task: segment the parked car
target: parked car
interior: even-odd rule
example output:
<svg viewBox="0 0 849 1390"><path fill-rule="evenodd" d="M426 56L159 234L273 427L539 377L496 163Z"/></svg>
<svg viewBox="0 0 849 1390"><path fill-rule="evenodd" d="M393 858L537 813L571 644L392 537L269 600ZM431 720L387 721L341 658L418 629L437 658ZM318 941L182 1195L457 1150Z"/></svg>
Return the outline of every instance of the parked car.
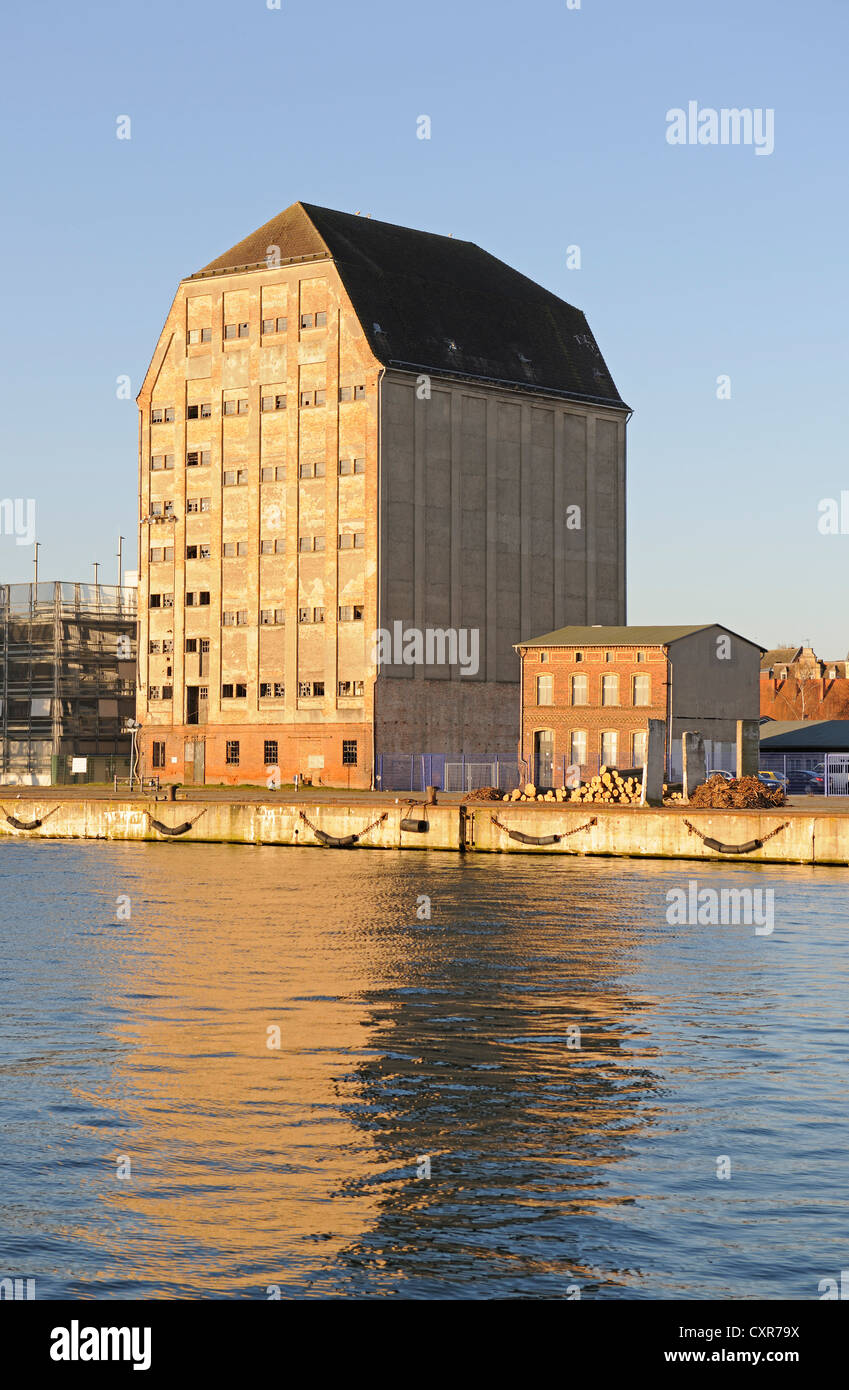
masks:
<svg viewBox="0 0 849 1390"><path fill-rule="evenodd" d="M758 778L767 785L772 787L779 786L783 788L786 793L788 778L782 773L766 769L758 771Z"/></svg>
<svg viewBox="0 0 849 1390"><path fill-rule="evenodd" d="M726 770L715 768L709 772L708 777L718 775L729 781L735 780L734 774Z"/></svg>
<svg viewBox="0 0 849 1390"><path fill-rule="evenodd" d="M788 785L788 791L792 794L824 794L824 773L821 771L801 769L796 769L789 772Z"/></svg>

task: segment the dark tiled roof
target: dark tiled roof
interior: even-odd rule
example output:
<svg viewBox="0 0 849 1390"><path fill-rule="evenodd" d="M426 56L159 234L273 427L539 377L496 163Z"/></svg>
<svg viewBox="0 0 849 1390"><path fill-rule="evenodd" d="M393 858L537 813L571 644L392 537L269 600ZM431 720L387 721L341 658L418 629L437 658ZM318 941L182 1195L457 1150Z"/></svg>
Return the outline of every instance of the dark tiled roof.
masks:
<svg viewBox="0 0 849 1390"><path fill-rule="evenodd" d="M849 751L849 719L832 720L774 721L761 725L760 740L762 750L771 752L794 751Z"/></svg>
<svg viewBox="0 0 849 1390"><path fill-rule="evenodd" d="M387 367L492 380L627 408L617 391L583 313L470 242L297 202L198 272L199 277L264 263L269 246L277 246L282 260L327 254L333 259L374 354Z"/></svg>
<svg viewBox="0 0 849 1390"><path fill-rule="evenodd" d="M757 647L754 643L720 624L700 624L693 626L568 626L535 638L527 639L515 645L519 647L624 646L658 646L667 645L681 638L715 627Z"/></svg>

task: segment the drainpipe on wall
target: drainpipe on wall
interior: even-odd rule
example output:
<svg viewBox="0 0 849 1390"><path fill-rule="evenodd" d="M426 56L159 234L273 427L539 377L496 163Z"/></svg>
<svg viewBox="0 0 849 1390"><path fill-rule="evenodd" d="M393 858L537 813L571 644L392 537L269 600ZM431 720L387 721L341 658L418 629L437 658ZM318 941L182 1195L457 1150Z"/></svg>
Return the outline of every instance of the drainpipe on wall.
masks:
<svg viewBox="0 0 849 1390"><path fill-rule="evenodd" d="M667 728L666 777L668 781L672 780L672 690L672 684L673 670L668 647L664 647L664 654L667 665L667 692L666 696L667 710Z"/></svg>

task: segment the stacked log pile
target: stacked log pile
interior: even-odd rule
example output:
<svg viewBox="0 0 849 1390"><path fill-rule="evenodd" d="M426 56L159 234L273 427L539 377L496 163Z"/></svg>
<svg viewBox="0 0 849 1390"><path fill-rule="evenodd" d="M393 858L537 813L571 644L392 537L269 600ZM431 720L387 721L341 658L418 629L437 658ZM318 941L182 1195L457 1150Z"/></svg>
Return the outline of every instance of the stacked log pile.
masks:
<svg viewBox="0 0 849 1390"><path fill-rule="evenodd" d="M598 774L578 788L572 789L564 787L542 792L530 783L502 797L504 801L522 802L535 801L592 804L638 804L641 796L641 780L632 774L621 775L616 769L603 765Z"/></svg>

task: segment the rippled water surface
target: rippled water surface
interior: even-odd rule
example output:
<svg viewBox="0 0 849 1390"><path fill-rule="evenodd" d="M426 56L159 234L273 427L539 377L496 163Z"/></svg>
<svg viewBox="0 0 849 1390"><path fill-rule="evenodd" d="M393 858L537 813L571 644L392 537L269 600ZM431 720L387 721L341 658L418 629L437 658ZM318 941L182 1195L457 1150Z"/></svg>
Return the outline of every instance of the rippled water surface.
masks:
<svg viewBox="0 0 849 1390"><path fill-rule="evenodd" d="M524 1297L585 1298L817 1298L817 1281L846 1267L849 1256L847 870L727 866L718 871L683 863L240 847L5 842L0 847L0 919L5 947L0 965L0 1273L36 1278L38 1298L266 1298L273 1284L286 1296ZM773 888L775 931L758 937L751 926L670 926L666 894L699 874L699 886ZM716 1177L719 1157L730 1158L730 1179Z"/></svg>

